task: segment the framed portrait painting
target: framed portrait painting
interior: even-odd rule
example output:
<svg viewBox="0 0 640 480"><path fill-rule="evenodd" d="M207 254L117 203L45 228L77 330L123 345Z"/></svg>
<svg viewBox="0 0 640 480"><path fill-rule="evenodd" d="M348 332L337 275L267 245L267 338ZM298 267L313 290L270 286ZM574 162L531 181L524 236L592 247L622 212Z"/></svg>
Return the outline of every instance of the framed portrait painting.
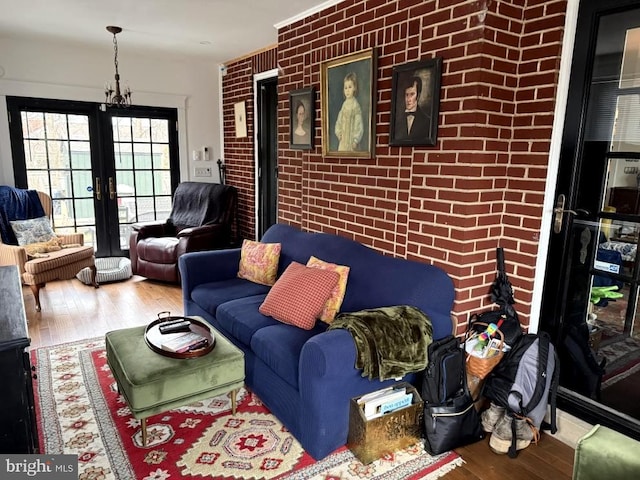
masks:
<svg viewBox="0 0 640 480"><path fill-rule="evenodd" d="M372 158L375 145L375 97L376 59L374 49L369 49L324 62L321 66L321 91L322 109L321 113L322 129L323 156Z"/></svg>
<svg viewBox="0 0 640 480"><path fill-rule="evenodd" d="M439 106L442 64L442 57L422 61L407 63L393 68L390 137L390 145L401 146L432 146L436 145L437 135Z"/></svg>
<svg viewBox="0 0 640 480"><path fill-rule="evenodd" d="M315 113L314 109L315 105L315 89L311 87L290 92L289 97L290 148L308 150L313 148L314 139Z"/></svg>

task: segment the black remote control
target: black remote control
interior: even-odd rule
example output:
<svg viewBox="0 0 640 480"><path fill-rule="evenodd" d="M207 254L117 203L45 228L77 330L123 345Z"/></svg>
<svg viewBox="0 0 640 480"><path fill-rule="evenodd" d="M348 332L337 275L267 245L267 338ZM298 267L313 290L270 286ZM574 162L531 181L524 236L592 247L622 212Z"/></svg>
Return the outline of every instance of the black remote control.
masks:
<svg viewBox="0 0 640 480"><path fill-rule="evenodd" d="M161 334L175 333L180 332L185 332L190 331L190 327L191 323L185 320L184 321L180 321L176 323L172 323L162 324L158 327Z"/></svg>

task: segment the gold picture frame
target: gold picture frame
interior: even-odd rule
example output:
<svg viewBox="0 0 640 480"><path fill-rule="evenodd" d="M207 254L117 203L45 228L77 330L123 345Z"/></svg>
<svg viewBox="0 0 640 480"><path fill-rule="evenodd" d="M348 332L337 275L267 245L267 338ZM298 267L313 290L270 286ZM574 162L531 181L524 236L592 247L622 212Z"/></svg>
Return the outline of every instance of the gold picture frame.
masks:
<svg viewBox="0 0 640 480"><path fill-rule="evenodd" d="M290 148L294 149L309 150L313 148L314 141L315 119L315 89L311 87L290 92L289 97L289 115L290 137Z"/></svg>
<svg viewBox="0 0 640 480"><path fill-rule="evenodd" d="M375 133L375 88L377 72L375 50L372 48L323 62L321 66L321 94L322 108L321 112L323 157L335 157L373 158L376 140Z"/></svg>

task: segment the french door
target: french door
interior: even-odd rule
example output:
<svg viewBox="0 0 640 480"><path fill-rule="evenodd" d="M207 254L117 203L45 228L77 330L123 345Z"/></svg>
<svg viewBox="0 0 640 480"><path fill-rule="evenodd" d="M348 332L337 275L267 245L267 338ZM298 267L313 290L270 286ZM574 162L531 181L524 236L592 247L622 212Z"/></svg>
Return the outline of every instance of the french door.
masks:
<svg viewBox="0 0 640 480"><path fill-rule="evenodd" d="M177 136L177 116L175 110L140 107L121 109L103 109L100 104L16 97L8 97L7 102L10 119L10 127L15 183L17 187L46 191L53 199L53 222L55 231L62 233L72 231L84 233L86 243L95 247L97 257L128 255L128 241L132 222L166 219L170 213L172 193L179 182L179 170Z"/></svg>
<svg viewBox="0 0 640 480"><path fill-rule="evenodd" d="M561 387L559 403L566 410L592 423L602 423L640 439L640 324L637 316L640 287L640 110L640 7L637 1L621 0L604 0L597 2L584 0L580 2L560 161L554 214L542 307L541 328L553 334L561 359Z"/></svg>

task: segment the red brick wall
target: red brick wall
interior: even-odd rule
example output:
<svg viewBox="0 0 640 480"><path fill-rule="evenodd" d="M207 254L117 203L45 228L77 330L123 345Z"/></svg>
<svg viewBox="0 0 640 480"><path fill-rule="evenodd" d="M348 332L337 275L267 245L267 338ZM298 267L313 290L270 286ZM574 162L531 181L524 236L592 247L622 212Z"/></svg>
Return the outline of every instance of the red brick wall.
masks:
<svg viewBox="0 0 640 480"><path fill-rule="evenodd" d="M495 247L505 247L507 267L523 322L528 323L547 167L566 4L565 0L460 1L456 0L420 1L347 0L280 30L277 51L279 103L279 221L294 224L306 230L330 232L356 239L385 253L440 265L453 277L456 288L455 317L464 323L470 314L489 305L488 288L495 276ZM320 92L321 62L369 48L376 48L378 62L375 159L322 158L319 93L316 100L315 148L311 151L289 150L288 91L313 86ZM392 66L436 56L443 57L443 69L437 146L433 147L389 147ZM240 82L243 75L232 76L232 70L245 71L247 59L231 64L225 79L225 142L229 140L226 120L233 103L226 94L241 87L228 88L227 82ZM251 146L245 143L231 157L244 169ZM235 142L225 144L225 158L230 162L230 148Z"/></svg>
<svg viewBox="0 0 640 480"><path fill-rule="evenodd" d="M240 237L254 239L256 234L255 215L255 188L254 127L254 104L253 75L277 68L277 48L273 47L265 50L228 63L226 73L223 79L223 119L224 141L224 159L226 170L226 183L236 186L239 192L239 219ZM241 101L245 102L247 130L247 136L242 138L236 138L234 105Z"/></svg>

